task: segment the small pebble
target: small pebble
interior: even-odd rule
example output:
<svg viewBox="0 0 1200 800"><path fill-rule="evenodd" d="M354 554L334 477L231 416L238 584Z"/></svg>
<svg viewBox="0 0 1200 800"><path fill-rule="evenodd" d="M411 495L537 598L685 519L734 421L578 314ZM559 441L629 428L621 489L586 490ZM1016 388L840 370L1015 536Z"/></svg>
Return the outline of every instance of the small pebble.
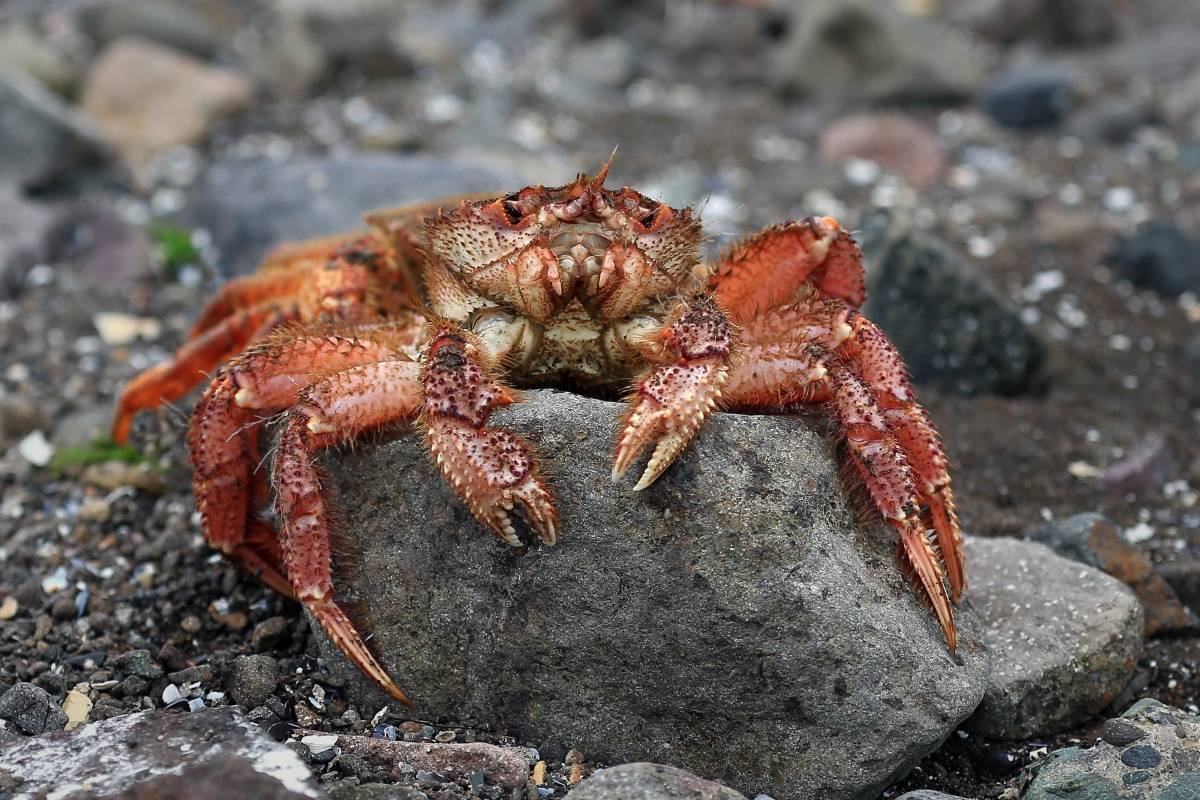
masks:
<svg viewBox="0 0 1200 800"><path fill-rule="evenodd" d="M48 465L54 456L55 449L46 438L44 433L40 430L35 430L21 439L17 446L17 453L29 463L37 467L44 467Z"/></svg>
<svg viewBox="0 0 1200 800"><path fill-rule="evenodd" d="M13 619L18 612L20 606L18 600L13 596L8 596L0 605L0 621L5 621Z"/></svg>
<svg viewBox="0 0 1200 800"><path fill-rule="evenodd" d="M450 743L455 741L456 737L456 732L451 730L445 730L445 731L438 732L434 738L438 743Z"/></svg>
<svg viewBox="0 0 1200 800"><path fill-rule="evenodd" d="M1136 768L1145 769L1157 767L1161 762L1161 756L1157 750L1148 745L1130 746L1121 756L1121 760L1125 765Z"/></svg>
<svg viewBox="0 0 1200 800"><path fill-rule="evenodd" d="M176 684L170 683L163 689L161 697L163 703L167 706L171 706L184 700L184 698Z"/></svg>
<svg viewBox="0 0 1200 800"><path fill-rule="evenodd" d="M1145 737L1146 733L1136 726L1123 720L1114 718L1106 721L1102 727L1101 738L1110 744L1119 747L1123 747Z"/></svg>
<svg viewBox="0 0 1200 800"><path fill-rule="evenodd" d="M67 695L62 705L62 709L68 720L65 726L65 730L72 730L87 720L93 707L93 703L86 694L76 689L72 689Z"/></svg>
<svg viewBox="0 0 1200 800"><path fill-rule="evenodd" d="M202 624L200 619L194 615L188 615L183 618L180 623L181 629L187 633L192 634L196 634L201 630Z"/></svg>
<svg viewBox="0 0 1200 800"><path fill-rule="evenodd" d="M1133 772L1127 773L1122 776L1123 783L1126 785L1135 785L1149 780L1151 776L1150 772L1143 770L1139 770Z"/></svg>

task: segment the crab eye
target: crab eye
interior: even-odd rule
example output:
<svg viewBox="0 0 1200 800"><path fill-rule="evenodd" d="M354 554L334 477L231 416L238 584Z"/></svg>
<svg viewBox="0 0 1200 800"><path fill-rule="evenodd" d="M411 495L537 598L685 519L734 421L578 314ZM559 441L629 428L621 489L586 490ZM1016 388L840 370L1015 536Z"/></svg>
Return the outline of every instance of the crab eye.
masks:
<svg viewBox="0 0 1200 800"><path fill-rule="evenodd" d="M517 203L511 200L506 199L502 204L503 209L510 223L514 224L519 223L523 215Z"/></svg>

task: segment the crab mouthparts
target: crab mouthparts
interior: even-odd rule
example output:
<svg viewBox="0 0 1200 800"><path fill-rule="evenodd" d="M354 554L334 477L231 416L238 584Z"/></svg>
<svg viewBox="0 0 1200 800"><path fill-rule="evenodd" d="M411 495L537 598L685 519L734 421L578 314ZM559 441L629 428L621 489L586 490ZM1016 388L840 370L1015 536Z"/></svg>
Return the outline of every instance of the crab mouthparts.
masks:
<svg viewBox="0 0 1200 800"><path fill-rule="evenodd" d="M549 241L548 248L557 260L557 265L549 270L547 276L556 294L561 296L563 284L572 285L579 279L586 281L593 276L599 276L599 286L603 287L604 279L603 270L604 256L613 241L597 224L576 223L568 229L557 232Z"/></svg>

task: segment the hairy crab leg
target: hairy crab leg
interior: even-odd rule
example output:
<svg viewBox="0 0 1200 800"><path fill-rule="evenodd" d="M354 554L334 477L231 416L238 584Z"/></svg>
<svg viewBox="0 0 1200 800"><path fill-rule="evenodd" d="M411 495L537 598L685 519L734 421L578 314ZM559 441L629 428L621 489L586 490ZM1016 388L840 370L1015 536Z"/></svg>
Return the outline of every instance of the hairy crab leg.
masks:
<svg viewBox="0 0 1200 800"><path fill-rule="evenodd" d="M172 360L152 367L136 376L122 392L112 427L112 439L119 443L127 442L137 413L180 398L190 391L221 362L276 326L296 316L295 309L281 309L273 301L238 311L182 346Z"/></svg>
<svg viewBox="0 0 1200 800"><path fill-rule="evenodd" d="M249 309L274 303L282 304L297 296L306 284L306 272L270 272L231 279L222 285L214 299L207 304L193 325L188 336L189 340L195 339L223 323L230 318Z"/></svg>
<svg viewBox="0 0 1200 800"><path fill-rule="evenodd" d="M811 217L767 228L737 244L718 261L711 286L733 320L740 324L751 321L758 313L792 301L799 290L808 285L814 286L827 295L839 298L857 307L865 300L865 291L861 253L852 235L831 217Z"/></svg>
<svg viewBox="0 0 1200 800"><path fill-rule="evenodd" d="M273 529L255 519L258 501L264 499L258 470L260 453L258 441L261 417L292 406L305 386L329 371L393 358L396 342L412 337L410 330L420 320L381 325L368 325L337 331L325 328L291 330L274 335L236 358L208 386L194 410L187 440L194 467L194 492L206 540L286 596L292 596L291 587L271 562L271 542L274 538Z"/></svg>
<svg viewBox="0 0 1200 800"><path fill-rule="evenodd" d="M734 345L734 332L723 311L710 298L701 298L684 307L675 319L667 324L661 334L665 354L671 357L671 362L655 366L640 380L623 417L613 459L612 480L619 480L643 451L653 443L654 451L634 490L646 489L664 472L692 440L719 400L728 374L731 349Z"/></svg>
<svg viewBox="0 0 1200 800"><path fill-rule="evenodd" d="M364 639L333 597L331 539L334 532L330 503L324 491L317 456L321 449L353 440L367 431L392 423L414 419L421 407L420 369L418 363L405 359L364 364L339 371L307 387L291 410L279 442L273 473L276 487L282 557L295 594L340 649L394 699L412 705L367 647Z"/></svg>
<svg viewBox="0 0 1200 800"><path fill-rule="evenodd" d="M811 346L836 353L864 379L892 433L900 445L916 477L920 504L928 509L954 601L959 601L966 585L962 538L956 513L949 474L949 460L926 411L919 405L900 354L881 329L845 302L813 293L798 303L778 307L759 316L746 329L748 363L759 373L767 374L781 354ZM737 386L733 392L745 394L749 387ZM745 375L737 375L737 381L745 381Z"/></svg>
<svg viewBox="0 0 1200 800"><path fill-rule="evenodd" d="M854 372L854 366L810 338L796 337L792 342L782 341L774 345L748 344L728 381L726 405L733 410L783 410L800 407L822 407L835 417L844 436L849 461L861 478L875 508L899 532L902 562L911 568L917 586L933 608L952 652L957 644L950 597L944 584L941 559L926 537L919 507L923 499L909 455L876 399L873 387ZM747 331L747 338L754 338L753 331Z"/></svg>
<svg viewBox="0 0 1200 800"><path fill-rule="evenodd" d="M424 389L424 408L422 419L431 453L447 482L480 523L507 544L516 547L523 546L510 515L518 505L530 527L547 546L556 543L558 530L557 514L552 495L541 479L532 446L524 439L508 431L487 426L494 408L516 402L516 396L495 378L496 370L478 340L472 335L450 324L433 324L422 377Z"/></svg>

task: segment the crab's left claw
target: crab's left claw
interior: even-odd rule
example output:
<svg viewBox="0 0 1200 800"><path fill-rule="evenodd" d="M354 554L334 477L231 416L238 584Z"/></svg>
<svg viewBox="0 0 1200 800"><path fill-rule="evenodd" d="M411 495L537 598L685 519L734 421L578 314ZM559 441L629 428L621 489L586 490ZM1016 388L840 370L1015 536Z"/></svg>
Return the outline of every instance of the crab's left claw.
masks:
<svg viewBox="0 0 1200 800"><path fill-rule="evenodd" d="M652 443L656 446L634 490L646 489L667 469L694 437L719 400L728 375L729 354L733 341L733 331L723 313L710 299L693 301L662 333L667 352L676 357L674 362L654 367L639 383L623 420L614 455L612 478L614 482L621 478L641 453Z"/></svg>

